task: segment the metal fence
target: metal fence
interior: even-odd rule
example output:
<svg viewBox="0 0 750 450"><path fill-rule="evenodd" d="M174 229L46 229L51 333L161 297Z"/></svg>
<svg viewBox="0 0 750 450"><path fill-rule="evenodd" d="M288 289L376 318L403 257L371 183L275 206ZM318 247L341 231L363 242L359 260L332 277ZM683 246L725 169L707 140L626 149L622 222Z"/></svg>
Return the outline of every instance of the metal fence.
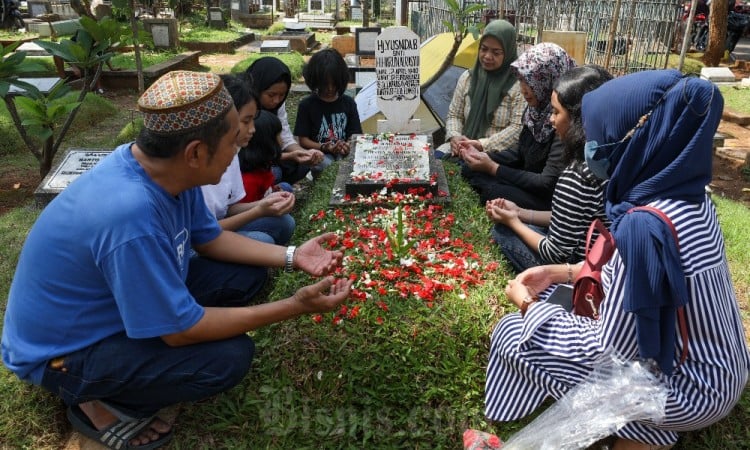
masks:
<svg viewBox="0 0 750 450"><path fill-rule="evenodd" d="M518 43L521 48L542 41L542 30L579 32L586 40L585 62L598 64L608 68L613 74L623 74L648 69L667 68L668 59L682 11L682 0L539 0L535 1L507 0L487 0L485 10L471 18L473 22L487 22L496 18L504 18L515 25L518 31ZM443 0L424 0L411 4L411 28L423 39L448 30L442 22L453 18ZM476 2L464 0L461 5L466 6Z"/></svg>

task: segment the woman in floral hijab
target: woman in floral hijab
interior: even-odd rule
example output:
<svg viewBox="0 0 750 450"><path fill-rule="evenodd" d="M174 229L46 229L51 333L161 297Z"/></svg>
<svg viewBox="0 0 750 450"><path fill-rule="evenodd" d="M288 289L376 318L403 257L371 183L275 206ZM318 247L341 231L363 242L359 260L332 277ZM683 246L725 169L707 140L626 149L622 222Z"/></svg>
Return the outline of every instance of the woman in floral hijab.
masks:
<svg viewBox="0 0 750 450"><path fill-rule="evenodd" d="M527 103L522 119L523 127L517 145L504 149L487 149L483 152L468 146L460 154L465 163L462 173L479 195L482 203L499 198L510 200L520 207L538 210L549 210L551 206L552 192L564 165L562 158L565 147L555 135L550 119L552 108L550 103L553 86L563 73L576 66L575 62L560 46L550 43L541 43L524 52L511 66L519 81L522 93Z"/></svg>

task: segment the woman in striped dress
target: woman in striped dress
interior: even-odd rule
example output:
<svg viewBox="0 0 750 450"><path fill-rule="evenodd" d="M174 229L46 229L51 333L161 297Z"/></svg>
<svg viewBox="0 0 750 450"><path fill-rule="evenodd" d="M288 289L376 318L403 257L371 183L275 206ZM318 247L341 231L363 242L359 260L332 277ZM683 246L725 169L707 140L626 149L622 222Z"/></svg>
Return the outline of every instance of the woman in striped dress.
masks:
<svg viewBox="0 0 750 450"><path fill-rule="evenodd" d="M563 162L568 164L561 174L553 192L551 212L521 208L509 199L502 198L487 201L486 212L495 225L492 231L492 237L517 272L544 264L581 262L585 253L584 244L589 225L595 217L607 222L604 207L604 187L607 182L594 176L589 170L584 160L583 150L585 142L581 114L581 102L584 94L597 88L613 77L604 69L597 66L584 66L571 69L564 73L556 83L551 97L552 111L550 121L564 145Z"/></svg>
<svg viewBox="0 0 750 450"><path fill-rule="evenodd" d="M494 421L512 421L533 412L547 396L558 399L592 372L595 359L611 348L629 359L654 359L661 370L661 377L669 389L664 422L631 422L616 432L615 450L648 449L673 445L681 432L707 427L727 415L740 397L748 378L750 362L740 315L725 256L724 244L713 204L705 195L704 186L711 180L712 140L720 119L724 102L717 88L705 80L684 77L676 70L639 72L612 80L584 97L583 108L587 162L594 175L610 178L605 199L618 251L604 267L602 281L606 297L601 306L599 321L567 313L559 306L536 300L529 294L570 278L566 265L539 266L528 270L509 282L505 293L524 313L506 315L493 331L486 387L486 415ZM663 211L675 225L678 235L679 249L667 225L651 212L626 212L637 205L651 205ZM685 305L690 342L679 339L676 323L676 307ZM687 359L679 365L680 351L687 345Z"/></svg>

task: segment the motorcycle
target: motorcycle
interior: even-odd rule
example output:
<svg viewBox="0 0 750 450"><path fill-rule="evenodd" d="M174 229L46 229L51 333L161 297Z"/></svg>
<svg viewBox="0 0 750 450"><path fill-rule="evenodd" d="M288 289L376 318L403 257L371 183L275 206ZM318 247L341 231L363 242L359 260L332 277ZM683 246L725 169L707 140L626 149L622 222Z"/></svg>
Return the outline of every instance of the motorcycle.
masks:
<svg viewBox="0 0 750 450"><path fill-rule="evenodd" d="M25 29L25 23L19 8L20 4L20 0L2 0L2 13L0 16L0 27L4 29L9 29L15 31L19 29Z"/></svg>
<svg viewBox="0 0 750 450"><path fill-rule="evenodd" d="M727 22L727 29L726 48L730 53L733 52L738 42L743 35L750 24L750 16L733 11L730 11Z"/></svg>
<svg viewBox="0 0 750 450"><path fill-rule="evenodd" d="M709 23L705 14L695 14L691 35L691 42L694 48L699 51L704 51L707 47L709 31Z"/></svg>
<svg viewBox="0 0 750 450"><path fill-rule="evenodd" d="M725 49L730 52L733 52L738 42L743 35L750 24L750 16L740 13L735 10L730 10L728 14L727 23L727 30L725 44ZM708 43L709 29L709 25L707 13L696 11L694 18L691 34L691 42L693 47L699 51L705 51ZM689 4L688 4L683 15L683 21L687 21L689 10Z"/></svg>

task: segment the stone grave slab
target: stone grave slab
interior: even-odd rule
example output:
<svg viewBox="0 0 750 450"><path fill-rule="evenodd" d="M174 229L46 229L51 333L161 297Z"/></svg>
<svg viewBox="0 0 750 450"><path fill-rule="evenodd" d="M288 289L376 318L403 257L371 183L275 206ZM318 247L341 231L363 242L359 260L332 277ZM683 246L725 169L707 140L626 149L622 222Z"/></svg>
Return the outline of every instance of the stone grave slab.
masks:
<svg viewBox="0 0 750 450"><path fill-rule="evenodd" d="M727 67L703 67L701 70L700 77L715 83L722 82L735 82L735 77L732 71Z"/></svg>
<svg viewBox="0 0 750 450"><path fill-rule="evenodd" d="M44 49L37 44L33 42L24 42L15 50L18 52L22 51L25 52L27 56L32 57L47 57L51 55Z"/></svg>
<svg viewBox="0 0 750 450"><path fill-rule="evenodd" d="M285 53L291 51L291 46L289 40L279 40L276 39L272 40L262 40L260 52L262 53L267 52Z"/></svg>
<svg viewBox="0 0 750 450"><path fill-rule="evenodd" d="M19 78L18 80L31 84L37 88L42 94L47 94L54 88L57 83L61 81L61 77L42 77L40 78ZM8 91L8 95L14 95L19 94L25 92L25 89L19 87L15 85L11 85Z"/></svg>
<svg viewBox="0 0 750 450"><path fill-rule="evenodd" d="M51 170L38 187L34 193L37 204L44 207L71 183L81 175L93 167L101 160L112 152L112 150L96 149L71 149L65 155L61 161L55 166Z"/></svg>
<svg viewBox="0 0 750 450"><path fill-rule="evenodd" d="M339 169L330 201L330 205L357 205L357 195L366 196L376 193L408 193L414 190L421 190L421 195L432 194L429 203L445 203L450 201L449 190L442 163L434 157L434 151L430 143L431 137L423 135L353 135L351 141L352 152L340 162ZM424 173L418 174L421 169ZM380 141L374 143L373 139ZM439 192L446 195L438 195Z"/></svg>
<svg viewBox="0 0 750 450"><path fill-rule="evenodd" d="M78 19L69 19L49 23L45 22L27 22L27 28L30 33L38 33L40 37L51 37L53 28L56 36L67 36L72 35L81 27Z"/></svg>
<svg viewBox="0 0 750 450"><path fill-rule="evenodd" d="M398 133L404 131L420 104L420 40L417 34L406 27L387 27L376 38L375 60L376 64L377 90L377 105L386 117L389 123L385 126L388 131Z"/></svg>

